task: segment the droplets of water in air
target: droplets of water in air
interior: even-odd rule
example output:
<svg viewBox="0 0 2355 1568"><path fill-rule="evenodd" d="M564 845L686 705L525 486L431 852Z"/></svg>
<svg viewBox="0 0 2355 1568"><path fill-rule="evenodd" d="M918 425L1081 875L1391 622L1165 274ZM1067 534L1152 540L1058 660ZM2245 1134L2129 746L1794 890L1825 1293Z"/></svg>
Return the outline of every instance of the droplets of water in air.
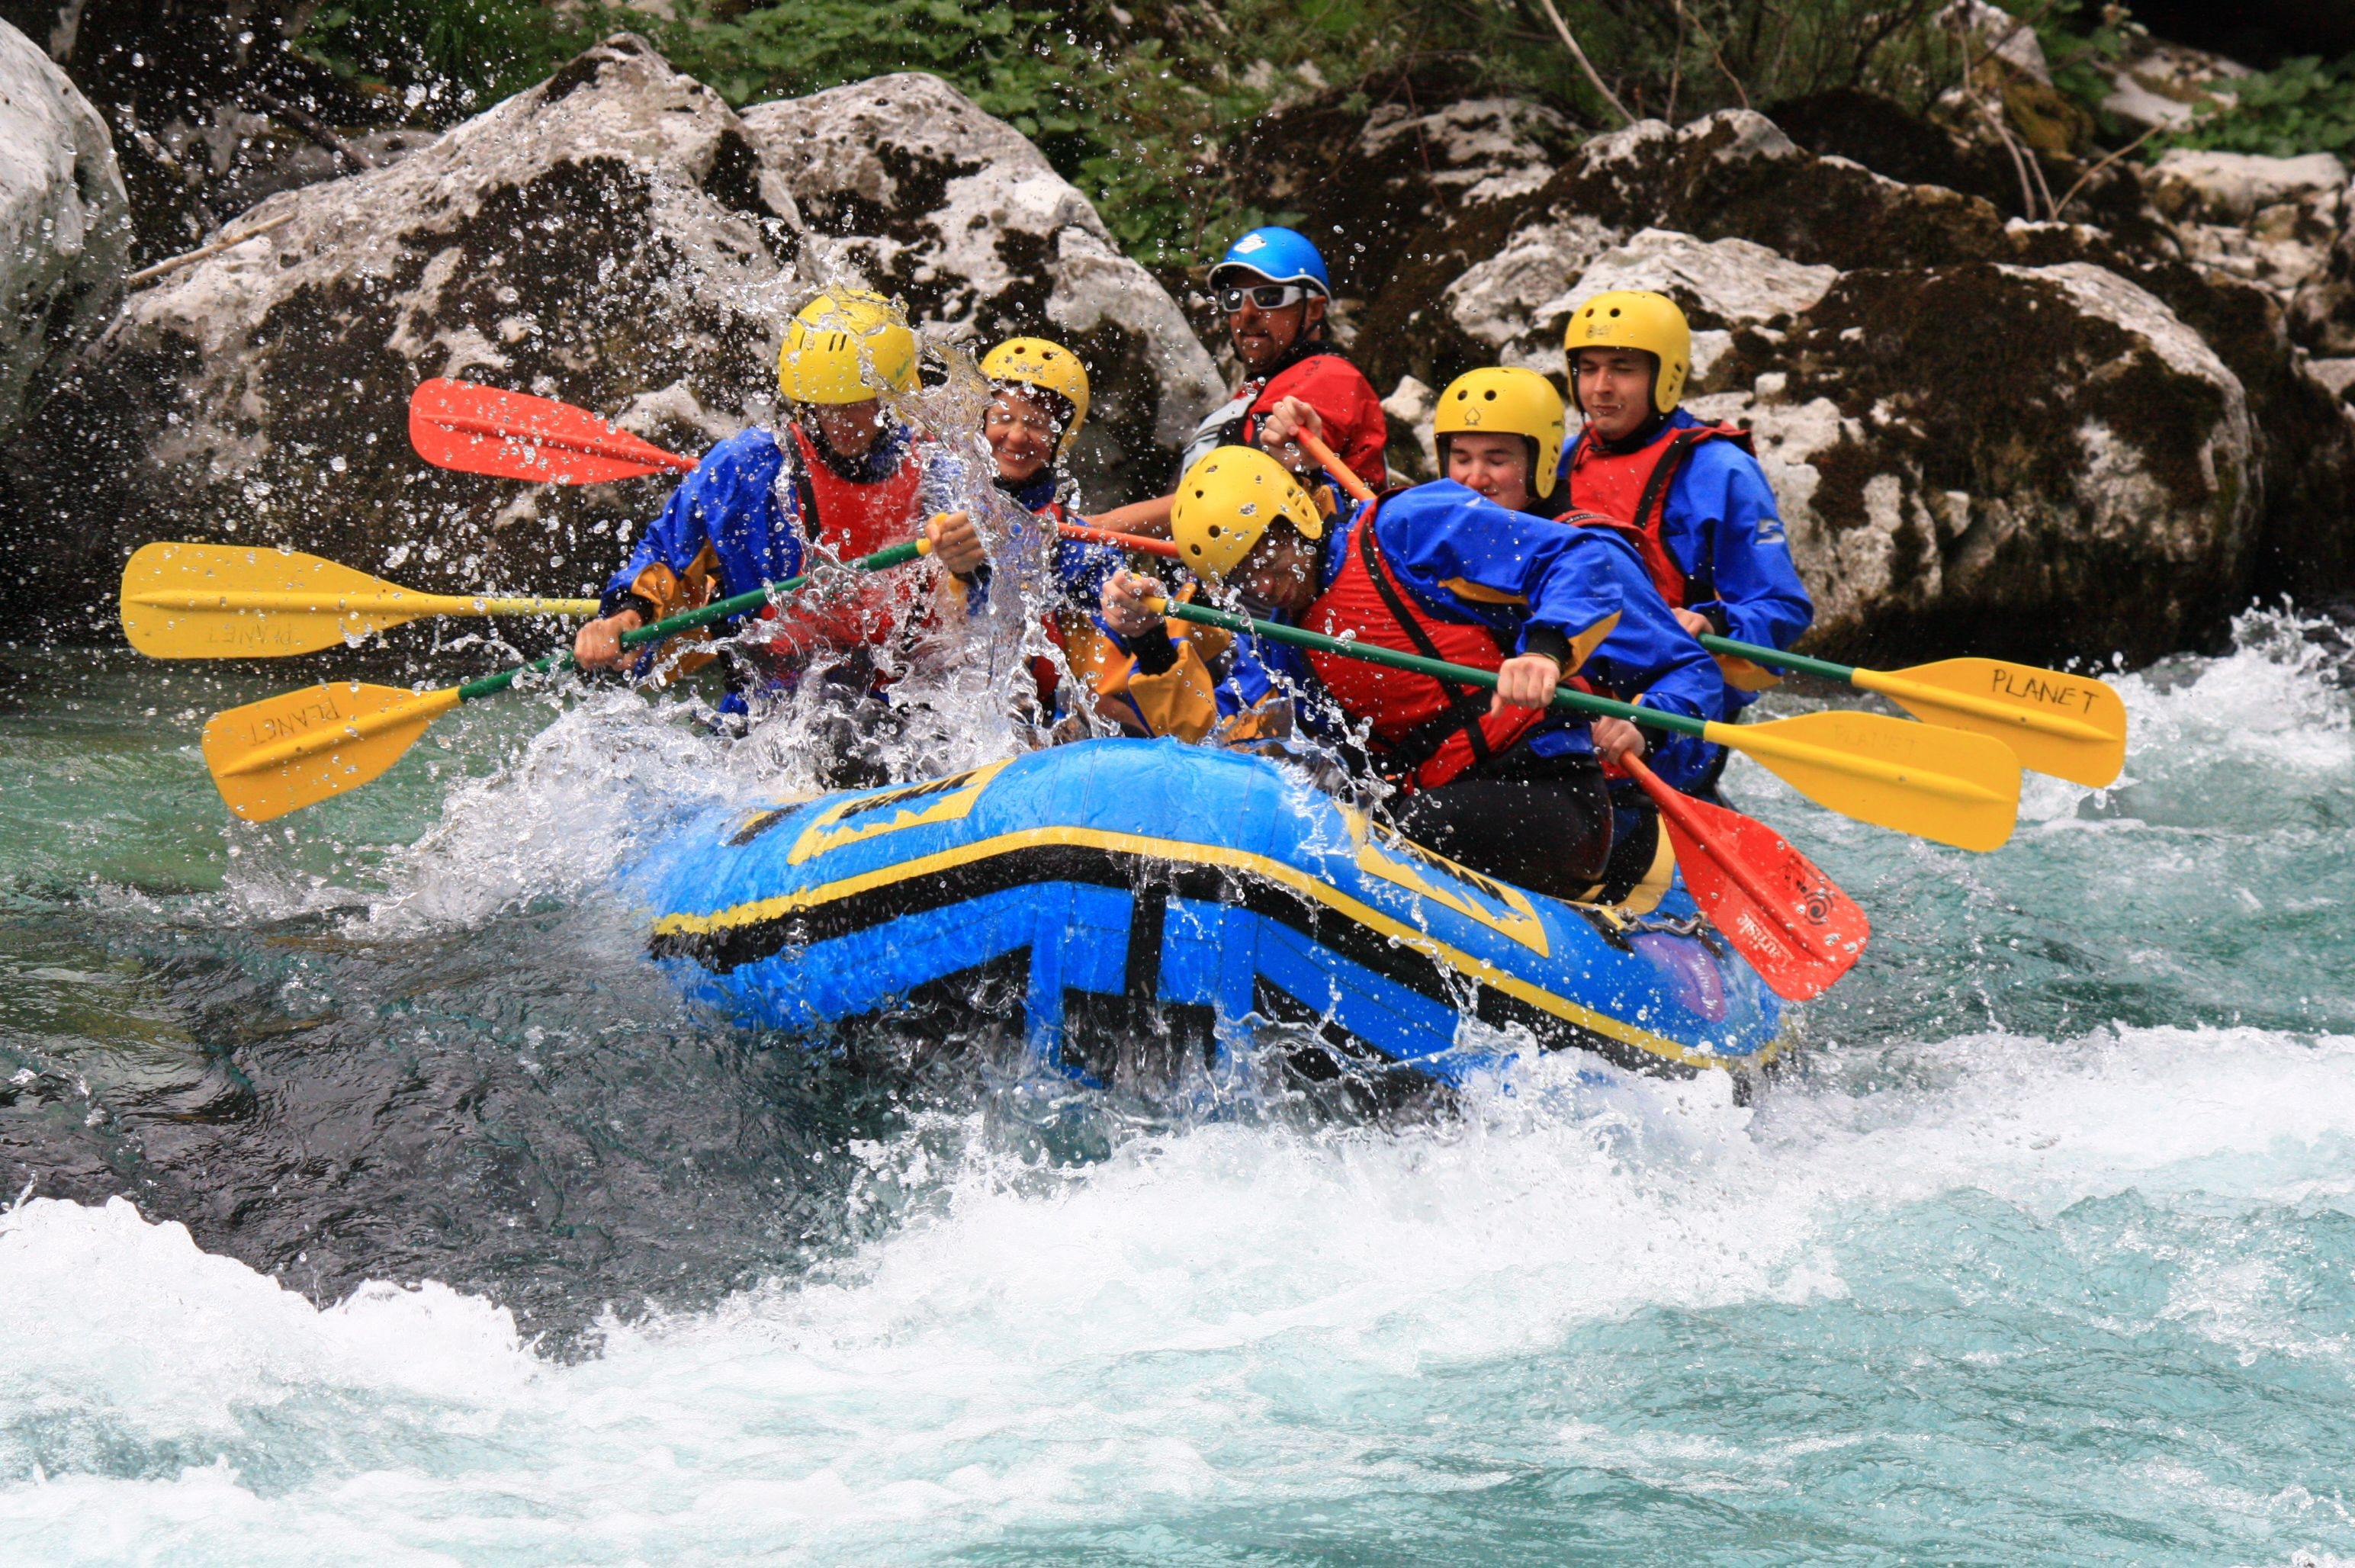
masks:
<svg viewBox="0 0 2355 1568"><path fill-rule="evenodd" d="M1655 1083L1559 1057L1518 1062L1446 1108L1365 1123L1248 1097L1196 1115L1062 1093L1004 1064L903 1094L677 1009L638 962L611 869L693 809L813 787L790 707L729 740L693 698L566 688L456 727L443 773L305 831L381 848L353 874L257 832L228 877L256 900L327 881L211 968L184 956L167 896L146 892L159 933L114 950L266 1016L233 1053L250 1065L290 1040L336 1064L355 1120L446 1083L451 1147L495 1150L440 1167L439 1219L383 1215L384 1283L302 1295L326 1246L290 1233L264 1275L125 1206L33 1199L0 1224L0 1556L38 1562L182 1562L1675 1561L2335 1562L2355 1552L2343 1466L2355 1419L2355 1006L2347 996L2355 787L2345 645L2330 623L2272 612L2243 618L2232 652L2121 677L2136 733L2125 779L2105 792L2037 782L2015 845L1987 858L1904 841L1820 814L1744 766L1730 784L1867 904L1877 938L1859 973L1809 1013L1806 1066L1746 1108L1717 1080ZM932 773L1027 742L1004 707L909 741ZM922 672L949 714L977 668L1018 693L1030 647ZM236 1189L254 1217L330 1179L256 1133L250 1148L287 1161L288 1192ZM752 1262L696 1296L643 1259ZM126 849L79 848L28 819L16 831L58 867ZM540 1339L556 1300L589 1327ZM632 1233L634 1203L674 1233Z"/></svg>

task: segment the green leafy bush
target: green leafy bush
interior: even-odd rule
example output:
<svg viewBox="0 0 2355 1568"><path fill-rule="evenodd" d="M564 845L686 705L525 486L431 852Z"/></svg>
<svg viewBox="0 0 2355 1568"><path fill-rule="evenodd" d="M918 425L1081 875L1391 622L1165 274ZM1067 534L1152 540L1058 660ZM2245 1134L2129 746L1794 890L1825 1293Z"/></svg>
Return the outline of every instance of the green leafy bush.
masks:
<svg viewBox="0 0 2355 1568"><path fill-rule="evenodd" d="M409 95L411 107L429 107L432 118L448 119L528 86L595 38L604 14L598 6L581 7L568 15L535 0L337 0L309 14L294 41L302 54L348 81L382 84Z"/></svg>
<svg viewBox="0 0 2355 1568"><path fill-rule="evenodd" d="M2113 0L1993 0L2002 10L2025 18L2037 37L2056 90L2098 117L2107 118L2100 106L2115 89L2107 69L2126 57L2134 26L2126 6Z"/></svg>
<svg viewBox="0 0 2355 1568"><path fill-rule="evenodd" d="M2202 110L2189 128L2164 138L2162 144L2286 156L2318 151L2346 153L2355 148L2355 56L2328 65L2311 56L2290 59L2275 70L2221 83L2233 97Z"/></svg>

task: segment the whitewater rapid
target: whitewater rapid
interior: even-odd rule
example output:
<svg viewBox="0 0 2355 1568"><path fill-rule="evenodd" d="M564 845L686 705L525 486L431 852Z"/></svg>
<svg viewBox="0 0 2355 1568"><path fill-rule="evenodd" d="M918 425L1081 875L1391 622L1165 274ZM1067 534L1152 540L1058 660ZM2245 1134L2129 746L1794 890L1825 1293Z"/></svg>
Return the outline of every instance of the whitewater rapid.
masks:
<svg viewBox="0 0 2355 1568"><path fill-rule="evenodd" d="M1099 1125L1083 1157L1040 1135L1016 1086L920 1106L881 1137L847 1137L836 1242L700 1307L607 1301L582 1339L537 1343L490 1292L372 1282L323 1306L132 1206L29 1197L0 1218L0 1562L621 1563L1012 1562L2332 1563L2355 1552L2345 1457L2355 1446L2355 752L2342 645L2328 627L2266 614L2243 620L2234 652L2121 677L2135 727L2126 778L2106 793L2037 780L2012 846L1977 859L1827 818L1750 770L1732 788L1813 853L1874 915L1877 940L1859 974L1811 1015L1806 1068L1745 1109L1716 1081L1643 1081L1559 1057L1524 1063L1448 1115L1367 1127L1263 1113ZM723 797L746 781L688 765L643 705L617 697L505 749L410 848L327 860L280 836L230 836L218 899L243 910L332 912L339 941L396 944L525 913L598 907L587 865L629 849L651 805Z"/></svg>

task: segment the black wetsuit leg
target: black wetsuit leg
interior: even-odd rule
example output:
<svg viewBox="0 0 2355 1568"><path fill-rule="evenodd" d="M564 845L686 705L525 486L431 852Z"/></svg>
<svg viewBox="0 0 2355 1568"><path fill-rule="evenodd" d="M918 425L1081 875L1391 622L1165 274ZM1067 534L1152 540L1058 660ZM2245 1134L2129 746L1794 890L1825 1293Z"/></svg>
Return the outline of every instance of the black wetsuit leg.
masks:
<svg viewBox="0 0 2355 1568"><path fill-rule="evenodd" d="M1590 754L1538 757L1524 743L1473 773L1435 789L1416 792L1395 804L1391 819L1405 837L1473 869L1555 898L1571 899L1584 894L1603 879L1612 847L1612 810L1600 763Z"/></svg>
<svg viewBox="0 0 2355 1568"><path fill-rule="evenodd" d="M1600 879L1602 885L1594 896L1599 902L1615 903L1625 900L1644 879L1657 854L1662 829L1657 807L1630 784L1622 797L1605 874Z"/></svg>

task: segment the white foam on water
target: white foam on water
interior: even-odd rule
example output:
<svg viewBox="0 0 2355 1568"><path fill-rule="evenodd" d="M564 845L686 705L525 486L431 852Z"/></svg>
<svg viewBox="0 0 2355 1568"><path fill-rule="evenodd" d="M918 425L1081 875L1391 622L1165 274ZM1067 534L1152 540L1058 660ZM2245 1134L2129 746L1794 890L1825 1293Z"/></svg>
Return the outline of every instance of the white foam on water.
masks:
<svg viewBox="0 0 2355 1568"><path fill-rule="evenodd" d="M1116 1525L1164 1507L1254 1506L1489 1482L1488 1469L1407 1468L1384 1415L1398 1391L1501 1367L1511 1382L1582 1327L1646 1314L1843 1299L1840 1239L1957 1194L1983 1194L2041 1224L2083 1200L2134 1193L2170 1213L2355 1212L2355 1037L2190 1026L1836 1042L1815 1073L1741 1111L1717 1079L1677 1085L1598 1075L1555 1057L1433 1124L1318 1131L1255 1119L1133 1136L1100 1164L1050 1169L1004 1153L982 1111L875 1152L923 1196L890 1232L803 1280L745 1292L710 1311L609 1328L603 1353L575 1365L536 1355L496 1306L439 1287L370 1286L325 1309L117 1202L94 1210L39 1200L0 1218L0 1467L46 1454L51 1473L0 1486L0 1562L181 1563L877 1562L945 1556L1034 1525ZM2095 846L2101 875L2124 884L2205 877L2235 839L2242 779L2263 769L2281 796L2343 795L2355 749L2347 698L2294 618L2248 618L2236 654L2120 678L2136 730L2127 778L2107 795L2031 780L2020 841L1996 858L1963 857L1800 810L1753 769L1739 784L1796 837L1874 868L1879 898L2027 898L2048 855ZM464 927L534 900L598 897L616 863L679 813L794 786L790 751L713 741L632 696L598 693L555 719L491 778L451 788L437 825L354 905L365 935ZM2345 1334L2282 1308L2275 1264L2257 1253L2195 1261L2174 1276L2166 1311L2236 1350L2346 1362ZM2297 1506L2333 1541L2349 1523L2326 1498ZM2164 931L2085 934L2168 955ZM2194 1490L2201 1477L2151 1471L2142 1484ZM1678 1462L1672 1435L1643 1464Z"/></svg>
<svg viewBox="0 0 2355 1568"><path fill-rule="evenodd" d="M103 1424L122 1448L176 1445L176 1470L108 1479L102 1463L0 1491L1 1556L47 1562L300 1562L364 1551L387 1561L528 1562L900 1561L937 1555L1034 1524L1121 1521L1156 1509L1339 1498L1382 1484L1389 1435L1354 1412L1359 1395L1494 1364L1522 1368L1582 1324L1636 1313L1841 1297L1834 1235L1955 1190L1986 1191L2036 1215L2125 1189L2210 1211L2320 1203L2345 1209L2355 1193L2355 1040L2301 1040L2242 1030L2141 1030L2056 1044L1987 1037L1909 1049L1916 1070L1888 1084L1824 1083L1777 1094L1754 1119L1722 1087L1593 1078L1553 1058L1453 1120L1380 1130L1220 1123L1133 1138L1099 1165L1050 1169L996 1152L981 1114L952 1125L964 1146L900 1228L806 1280L743 1293L712 1311L609 1329L602 1354L575 1366L537 1358L496 1307L442 1290L372 1286L325 1311L129 1209L35 1201L0 1221L0 1409ZM2178 1306L2237 1332L2214 1300L2261 1296L2263 1280L2191 1277ZM914 1164L917 1135L875 1157Z"/></svg>

